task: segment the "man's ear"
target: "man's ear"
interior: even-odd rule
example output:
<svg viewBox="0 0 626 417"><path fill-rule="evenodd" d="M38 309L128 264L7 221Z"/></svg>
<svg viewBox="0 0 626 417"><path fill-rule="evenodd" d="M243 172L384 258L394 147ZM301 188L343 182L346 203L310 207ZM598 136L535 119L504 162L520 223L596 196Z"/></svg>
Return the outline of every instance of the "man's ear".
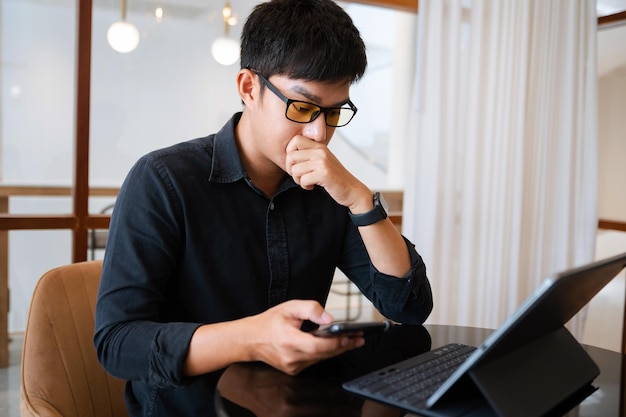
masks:
<svg viewBox="0 0 626 417"><path fill-rule="evenodd" d="M243 69L238 72L237 77L237 87L239 95L244 105L248 106L252 104L252 102L258 98L259 91L259 87L258 78L251 70L247 69Z"/></svg>

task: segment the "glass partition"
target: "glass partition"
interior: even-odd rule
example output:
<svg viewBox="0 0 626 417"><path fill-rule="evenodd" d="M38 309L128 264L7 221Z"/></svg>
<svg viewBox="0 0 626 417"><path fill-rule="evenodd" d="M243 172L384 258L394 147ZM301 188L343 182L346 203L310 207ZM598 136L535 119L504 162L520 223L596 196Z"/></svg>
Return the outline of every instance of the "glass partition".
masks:
<svg viewBox="0 0 626 417"><path fill-rule="evenodd" d="M181 1L164 5L154 2L135 2L127 1L126 22L135 26L139 34L139 43L134 50L123 54L114 50L107 40L108 29L121 18L120 2L96 2L93 13L92 48L91 137L90 181L92 185L120 185L133 163L142 155L152 150L216 132L236 112L242 108L235 84L238 62L231 65L221 65L212 57L211 48L213 40L225 36L221 2ZM238 38L243 21L256 1L231 1L233 14L242 20L229 27L228 37L233 40Z"/></svg>
<svg viewBox="0 0 626 417"><path fill-rule="evenodd" d="M73 1L0 0L0 51L1 55L0 78L0 88L2 98L0 110L0 179L3 183L36 184L58 184L69 185L72 177L72 170L75 87L75 23L76 11Z"/></svg>
<svg viewBox="0 0 626 417"><path fill-rule="evenodd" d="M143 154L155 149L216 132L241 106L234 82L239 64L221 65L212 56L212 45L217 38L238 39L245 19L258 0L233 0L229 25L225 26L222 15L223 3L194 0L182 0L162 5L152 2L126 0L127 9L123 11L119 0L94 0L92 18L89 180L91 187L119 187L133 163ZM0 0L0 188L16 185L39 188L30 194L3 199L10 214L70 214L73 208L70 190L73 181L75 124L77 0ZM402 13L371 6L342 3L359 28L366 42L369 66L365 76L351 91L360 113L348 129L339 129L330 146L348 168L372 188L384 188L388 185L389 145L394 136L393 127L404 108L403 102L397 100L398 85L405 95L411 82L398 76L397 67L411 61L411 54L401 53L407 61L397 62L397 48L411 46L397 21ZM72 231L68 230L36 231L9 231L9 285L11 289L10 331L23 331L30 292L40 275L52 267L71 262ZM121 20L136 27L139 43L133 51L123 53L114 50L107 36L112 25ZM99 195L89 199L89 213L100 213L114 202L115 197Z"/></svg>
<svg viewBox="0 0 626 417"><path fill-rule="evenodd" d="M48 197L37 196L50 192L49 187L63 187L66 191L71 184L73 171L75 79L76 7L73 1L0 0L0 182L2 211L21 215L62 214L71 213L72 209L69 190L65 196L55 195L58 188ZM25 325L32 289L43 272L51 268L71 261L71 230L31 231L1 231L3 237L0 256L3 260L0 280L1 290L5 295L10 287L10 311L7 317L0 313L0 342L5 343L6 331L22 331ZM17 193L18 197L9 197L9 193Z"/></svg>

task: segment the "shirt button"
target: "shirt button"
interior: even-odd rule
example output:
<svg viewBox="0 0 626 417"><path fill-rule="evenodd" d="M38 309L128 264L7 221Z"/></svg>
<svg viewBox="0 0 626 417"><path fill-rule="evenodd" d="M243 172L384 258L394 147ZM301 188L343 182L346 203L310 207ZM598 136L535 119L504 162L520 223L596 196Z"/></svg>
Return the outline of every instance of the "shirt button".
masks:
<svg viewBox="0 0 626 417"><path fill-rule="evenodd" d="M269 210L270 209L272 211L274 210L275 206L273 202L270 202Z"/></svg>

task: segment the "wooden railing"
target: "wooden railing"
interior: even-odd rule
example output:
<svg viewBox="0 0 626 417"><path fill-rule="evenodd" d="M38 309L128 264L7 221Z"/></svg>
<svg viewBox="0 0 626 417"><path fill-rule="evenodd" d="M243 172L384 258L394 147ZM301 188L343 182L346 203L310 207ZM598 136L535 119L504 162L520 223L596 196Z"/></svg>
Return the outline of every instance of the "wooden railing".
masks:
<svg viewBox="0 0 626 417"><path fill-rule="evenodd" d="M389 217L396 226L400 228L402 224L403 198L403 194L402 191L382 191L389 205ZM605 219L599 219L598 224L598 229L614 230L619 231L626 232L626 222L622 221L609 220Z"/></svg>
<svg viewBox="0 0 626 417"><path fill-rule="evenodd" d="M601 229L614 230L626 232L626 222L615 221L600 219L599 221L598 228Z"/></svg>
<svg viewBox="0 0 626 417"><path fill-rule="evenodd" d="M9 301L8 278L8 230L41 230L64 229L75 230L80 227L85 227L89 229L108 229L110 220L110 214L89 214L81 220L77 214L41 215L22 215L9 213L9 198L14 197L70 197L74 194L72 187L46 186L22 186L0 185L0 367L8 367L8 323ZM401 191L383 191L389 205L390 219L399 230L402 225L402 216L403 196ZM116 197L120 189L115 187L94 187L89 189L88 197ZM599 229L608 229L626 231L626 222L600 220L598 225ZM86 241L84 247L86 258L87 243Z"/></svg>
<svg viewBox="0 0 626 417"><path fill-rule="evenodd" d="M418 9L418 0L347 0L350 2L359 3L368 5L377 6L396 9L408 12L417 13Z"/></svg>
<svg viewBox="0 0 626 417"><path fill-rule="evenodd" d="M618 24L624 24L622 23L626 21L626 11L620 11L622 12L615 13L610 15L604 16L598 18L598 25L601 26L608 26Z"/></svg>
<svg viewBox="0 0 626 417"><path fill-rule="evenodd" d="M9 303L8 270L8 234L10 230L42 230L65 229L75 232L80 229L108 229L111 215L91 214L81 216L77 213L52 215L51 214L35 215L9 214L9 201L11 197L70 197L74 195L73 188L69 187L49 186L26 186L0 185L0 369L8 366L9 359L8 350L8 323ZM113 187L90 188L86 200L90 197L115 197L120 189ZM87 237L85 233L85 240L81 247L84 252L83 256L86 260L87 252Z"/></svg>

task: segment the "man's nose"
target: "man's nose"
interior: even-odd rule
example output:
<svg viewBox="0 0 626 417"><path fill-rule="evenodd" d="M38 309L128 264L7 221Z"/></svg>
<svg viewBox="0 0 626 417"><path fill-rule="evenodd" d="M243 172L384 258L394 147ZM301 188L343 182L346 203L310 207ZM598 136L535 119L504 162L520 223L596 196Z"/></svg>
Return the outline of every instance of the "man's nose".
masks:
<svg viewBox="0 0 626 417"><path fill-rule="evenodd" d="M326 140L327 128L325 120L325 113L321 112L315 120L304 125L303 135L312 139L318 142L323 142Z"/></svg>

